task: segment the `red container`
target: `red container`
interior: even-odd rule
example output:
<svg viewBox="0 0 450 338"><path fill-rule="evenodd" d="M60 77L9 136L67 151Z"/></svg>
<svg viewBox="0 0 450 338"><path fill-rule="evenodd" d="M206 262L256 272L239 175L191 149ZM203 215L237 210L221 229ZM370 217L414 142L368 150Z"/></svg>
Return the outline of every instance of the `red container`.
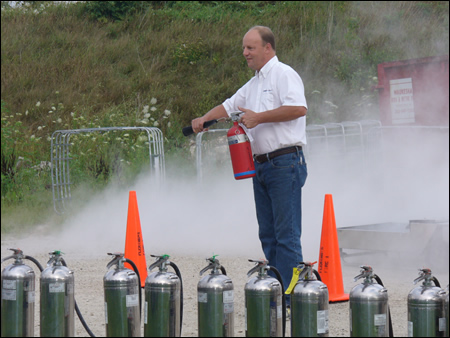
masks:
<svg viewBox="0 0 450 338"><path fill-rule="evenodd" d="M383 125L397 125L448 126L449 122L449 56L444 56L430 57L415 59L382 63L378 65L378 83L377 88L379 92L380 120Z"/></svg>

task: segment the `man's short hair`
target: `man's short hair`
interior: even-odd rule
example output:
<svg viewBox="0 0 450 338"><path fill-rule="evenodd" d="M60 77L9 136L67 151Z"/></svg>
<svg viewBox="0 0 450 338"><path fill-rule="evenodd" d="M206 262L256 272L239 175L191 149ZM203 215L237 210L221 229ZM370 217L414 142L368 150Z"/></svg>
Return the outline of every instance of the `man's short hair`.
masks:
<svg viewBox="0 0 450 338"><path fill-rule="evenodd" d="M253 26L249 31L253 30L254 29L258 31L260 35L263 42L263 45L267 45L265 44L270 43L274 51L276 50L275 41L275 37L272 31L269 27L263 26Z"/></svg>

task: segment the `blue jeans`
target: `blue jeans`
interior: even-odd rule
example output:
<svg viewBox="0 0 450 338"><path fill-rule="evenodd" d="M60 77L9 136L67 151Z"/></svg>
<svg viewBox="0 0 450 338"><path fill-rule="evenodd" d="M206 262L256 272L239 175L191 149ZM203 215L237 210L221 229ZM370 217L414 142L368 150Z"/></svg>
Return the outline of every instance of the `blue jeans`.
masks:
<svg viewBox="0 0 450 338"><path fill-rule="evenodd" d="M256 175L253 179L253 184L257 218L259 225L259 236L264 254L270 265L275 267L281 275L285 290L289 286L292 276L293 268L298 266L298 263L303 261L302 250L300 241L301 233L301 190L306 180L307 174L307 167L303 153L300 149L298 152L278 156L264 163L255 162ZM290 300L287 296L287 304L290 305Z"/></svg>

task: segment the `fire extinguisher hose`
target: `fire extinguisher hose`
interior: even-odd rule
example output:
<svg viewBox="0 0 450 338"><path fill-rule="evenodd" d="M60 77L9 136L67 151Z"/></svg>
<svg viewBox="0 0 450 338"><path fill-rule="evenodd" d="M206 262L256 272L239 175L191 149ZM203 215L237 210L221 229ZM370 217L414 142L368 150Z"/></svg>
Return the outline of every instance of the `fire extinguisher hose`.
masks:
<svg viewBox="0 0 450 338"><path fill-rule="evenodd" d="M393 330L391 315L391 312L389 307L388 305L389 315L389 337L394 337ZM379 284L384 287L384 286L379 276L375 274L374 273L374 278L377 282Z"/></svg>
<svg viewBox="0 0 450 338"><path fill-rule="evenodd" d="M79 308L75 299L74 298L75 306L75 310L80 320L80 321L88 334L91 336L89 337L96 337L92 331L90 329L84 319ZM67 267L67 265L64 259L62 258L61 257L61 261L64 266Z"/></svg>
<svg viewBox="0 0 450 338"><path fill-rule="evenodd" d="M284 290L284 286L282 280L281 274L280 273L276 268L272 266L268 266L269 270L273 271L281 285L282 293L282 311L283 331L283 337L285 337L286 327L286 298Z"/></svg>
<svg viewBox="0 0 450 338"><path fill-rule="evenodd" d="M28 255L24 256L24 258L29 260L33 262L35 264L36 264L40 271L41 273L44 270L40 263L34 258L30 256L26 256Z"/></svg>
<svg viewBox="0 0 450 338"><path fill-rule="evenodd" d="M181 273L179 269L175 263L171 262L169 264L174 270L176 274L180 280L180 299L181 297L180 306L180 338L181 336L182 329L183 315L183 285L182 280Z"/></svg>
<svg viewBox="0 0 450 338"><path fill-rule="evenodd" d="M204 129L209 127L217 123L222 120L227 119L226 117L222 117L222 118L211 120L204 122L203 127ZM192 126L187 126L182 129L182 132L184 136L188 136L194 133Z"/></svg>
<svg viewBox="0 0 450 338"><path fill-rule="evenodd" d="M133 269L137 276L138 280L139 299L140 317L142 314L141 315L142 310L142 294L140 288L141 290L141 281L139 272L137 267L133 261L129 259L125 258L125 262L130 264L133 268Z"/></svg>

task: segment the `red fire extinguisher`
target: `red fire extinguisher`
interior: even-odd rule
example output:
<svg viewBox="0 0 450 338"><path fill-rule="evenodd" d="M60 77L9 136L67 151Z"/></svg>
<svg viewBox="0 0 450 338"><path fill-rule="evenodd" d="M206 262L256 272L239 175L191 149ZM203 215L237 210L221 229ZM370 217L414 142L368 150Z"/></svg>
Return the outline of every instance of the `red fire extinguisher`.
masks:
<svg viewBox="0 0 450 338"><path fill-rule="evenodd" d="M238 124L239 116L243 112L231 113L231 117L233 121L233 126L228 131L227 135L234 176L236 180L238 180L252 177L256 175L252 153L250 141L243 128ZM192 127L189 126L182 129L183 134L187 136L193 133ZM211 120L204 123L203 127L206 128L218 122L218 120Z"/></svg>
<svg viewBox="0 0 450 338"><path fill-rule="evenodd" d="M233 126L229 130L227 134L228 141L230 153L234 174L235 179L238 180L252 177L256 175L255 170L251 147L250 141L247 135L242 127L238 123L238 113L233 113L232 116L233 122Z"/></svg>

